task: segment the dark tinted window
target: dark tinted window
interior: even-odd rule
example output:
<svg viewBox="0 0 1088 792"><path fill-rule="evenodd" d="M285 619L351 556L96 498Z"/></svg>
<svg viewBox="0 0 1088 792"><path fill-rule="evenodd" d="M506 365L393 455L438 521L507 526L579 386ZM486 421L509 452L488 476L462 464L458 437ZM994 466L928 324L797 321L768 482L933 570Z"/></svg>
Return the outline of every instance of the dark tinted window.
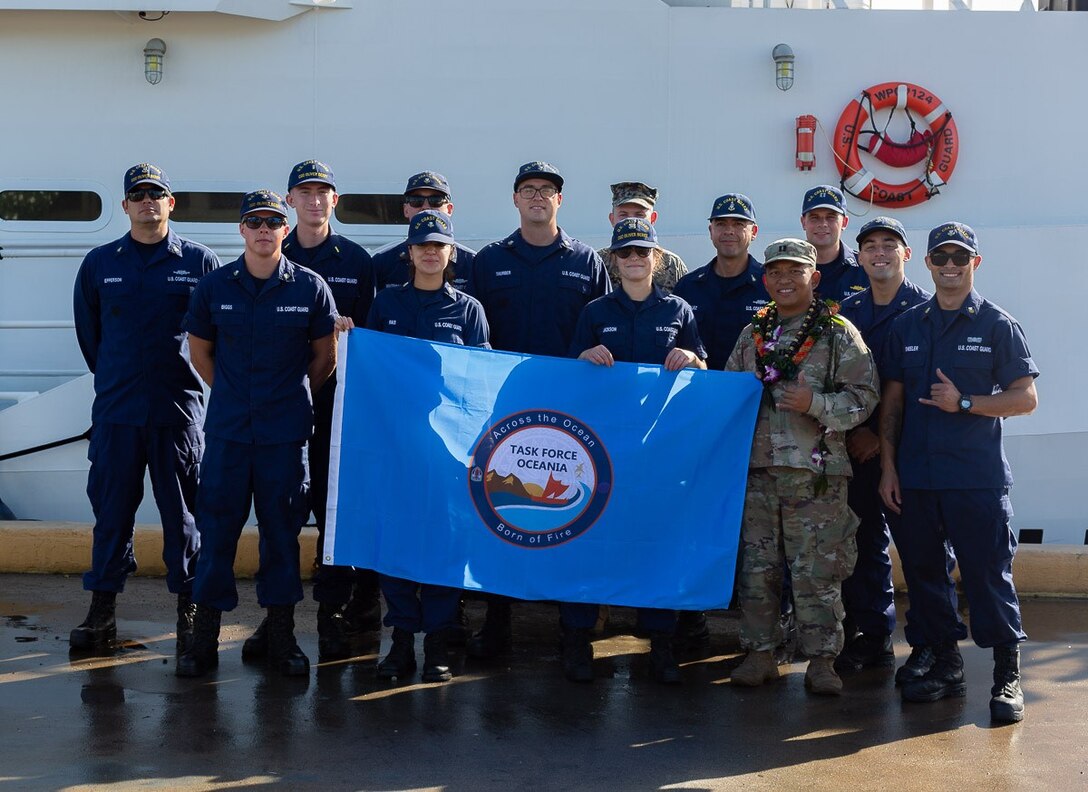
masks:
<svg viewBox="0 0 1088 792"><path fill-rule="evenodd" d="M97 193L85 191L34 190L0 190L0 219L7 221L22 221L83 222L96 220L102 215L102 199Z"/></svg>
<svg viewBox="0 0 1088 792"><path fill-rule="evenodd" d="M346 224L375 225L408 225L403 213L403 194L341 194L335 212L336 219L340 222Z"/></svg>
<svg viewBox="0 0 1088 792"><path fill-rule="evenodd" d="M240 209L244 195L242 192L178 192L174 193L175 206L170 219L179 222L206 223L238 223Z"/></svg>

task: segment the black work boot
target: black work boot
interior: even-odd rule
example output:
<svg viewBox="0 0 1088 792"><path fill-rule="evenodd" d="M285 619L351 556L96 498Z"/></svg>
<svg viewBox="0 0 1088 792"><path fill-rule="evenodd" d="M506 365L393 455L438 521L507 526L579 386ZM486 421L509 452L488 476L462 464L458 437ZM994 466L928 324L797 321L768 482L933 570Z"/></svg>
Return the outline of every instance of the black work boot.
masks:
<svg viewBox="0 0 1088 792"><path fill-rule="evenodd" d="M424 663L422 677L423 682L446 682L451 680L453 676L449 666L448 643L446 631L438 631L426 635L424 639Z"/></svg>
<svg viewBox="0 0 1088 792"><path fill-rule="evenodd" d="M190 647L193 633L196 608L190 593L178 593L177 598L176 652L177 657L185 653Z"/></svg>
<svg viewBox="0 0 1088 792"><path fill-rule="evenodd" d="M417 666L414 645L414 633L395 627L393 631L391 648L388 654L378 665L377 669L378 677L384 679L405 679L415 673Z"/></svg>
<svg viewBox="0 0 1088 792"><path fill-rule="evenodd" d="M966 693L966 685L964 681L963 660L955 640L938 645L934 650L935 660L929 671L919 679L904 683L902 690L902 698L907 701L916 702L934 702L947 697L963 697Z"/></svg>
<svg viewBox="0 0 1088 792"><path fill-rule="evenodd" d="M107 591L93 591L91 604L85 620L70 633L70 648L76 650L97 650L110 647L116 638L116 624L115 615L116 593Z"/></svg>
<svg viewBox="0 0 1088 792"><path fill-rule="evenodd" d="M294 633L294 615L295 605L269 606L267 619L268 647L267 661L270 668L277 670L284 676L306 676L310 671L309 660L297 644Z"/></svg>
<svg viewBox="0 0 1088 792"><path fill-rule="evenodd" d="M936 656L931 646L913 646L908 660L895 673L895 685L900 686L921 679L932 667Z"/></svg>
<svg viewBox="0 0 1088 792"><path fill-rule="evenodd" d="M834 662L834 667L837 672L842 673L859 672L866 668L886 668L894 666L895 658L890 635L858 633L847 643Z"/></svg>
<svg viewBox="0 0 1088 792"><path fill-rule="evenodd" d="M252 635L243 642L241 654L243 662L259 661L263 662L266 658L268 654L268 620L266 616L260 623Z"/></svg>
<svg viewBox="0 0 1088 792"><path fill-rule="evenodd" d="M659 683L671 685L680 684L682 680L681 674L673 653L673 636L668 632L655 632L650 632L650 639L651 643L649 659L652 678Z"/></svg>
<svg viewBox="0 0 1088 792"><path fill-rule="evenodd" d="M180 677L201 677L218 666L218 640L220 631L221 611L210 607L198 604L195 608L192 639L188 648L176 661L176 675Z"/></svg>
<svg viewBox="0 0 1088 792"><path fill-rule="evenodd" d="M464 599L462 596L458 601L458 605L454 624L451 629L447 631L447 644L450 646L456 646L461 647L465 646L471 634L469 626Z"/></svg>
<svg viewBox="0 0 1088 792"><path fill-rule="evenodd" d="M990 711L992 720L1000 722L1020 722L1024 716L1024 701L1020 681L1020 653L1018 643L1010 646L998 646L993 649L994 659L993 686L991 690Z"/></svg>
<svg viewBox="0 0 1088 792"><path fill-rule="evenodd" d="M678 615L677 624L673 640L673 648L678 652L693 652L707 650L710 645L710 633L705 612L701 611L680 611Z"/></svg>
<svg viewBox="0 0 1088 792"><path fill-rule="evenodd" d="M380 591L375 578L373 585L369 582L354 584L352 596L343 610L343 617L344 635L347 640L359 640L369 634L381 632L382 624Z"/></svg>
<svg viewBox="0 0 1088 792"><path fill-rule="evenodd" d="M345 633L345 621L339 606L329 603L319 603L317 618L319 656L320 661L338 660L345 659L351 656L351 648Z"/></svg>
<svg viewBox="0 0 1088 792"><path fill-rule="evenodd" d="M583 683L591 682L594 676L593 667L593 650L590 641L590 631L584 628L572 629L563 628L563 668L565 676L569 681Z"/></svg>
<svg viewBox="0 0 1088 792"><path fill-rule="evenodd" d="M509 652L511 645L511 603L505 599L489 599L483 628L471 636L466 643L466 653L476 658L489 658L498 656Z"/></svg>

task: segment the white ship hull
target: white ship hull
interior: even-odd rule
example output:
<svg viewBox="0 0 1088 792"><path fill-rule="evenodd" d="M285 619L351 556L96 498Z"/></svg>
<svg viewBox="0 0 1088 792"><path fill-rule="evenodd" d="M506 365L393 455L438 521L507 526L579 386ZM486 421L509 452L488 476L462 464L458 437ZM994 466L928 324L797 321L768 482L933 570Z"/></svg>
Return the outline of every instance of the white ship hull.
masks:
<svg viewBox="0 0 1088 792"><path fill-rule="evenodd" d="M942 194L917 207L888 211L852 200L853 212L894 213L905 225L916 253L907 277L930 286L921 258L927 229L949 218L969 222L979 234L984 260L975 282L981 292L1021 320L1041 371L1039 411L1006 423L1006 445L1017 483L1013 493L1016 529L1040 529L1044 543L1085 543L1085 522L1074 504L1088 486L1084 452L1088 418L1077 397L1088 387L1088 360L1078 328L1088 281L1083 260L1088 234L1082 197L1088 171L1078 144L1088 117L1080 81L1088 72L1088 14L829 11L695 7L649 0L536 4L471 0L441 5L365 0L324 9L286 0L174 3L165 6L262 13L267 20L203 10L172 13L158 22L141 21L124 2L45 3L106 11L11 11L31 4L0 1L0 69L6 75L0 190L90 189L104 198L101 219L79 223L0 222L0 398L23 401L0 411L0 455L79 434L89 424L90 388L72 330L71 285L84 252L128 230L120 205L122 171L136 161L155 161L169 173L175 190L246 191L263 185L283 190L291 164L315 156L335 166L340 193L400 193L407 175L426 168L442 171L452 183L460 238L475 247L506 235L518 222L509 197L515 167L532 158L556 163L567 179L559 222L568 233L597 246L607 240L608 183L636 178L661 187L659 234L693 268L711 258L705 219L713 197L732 190L751 195L760 221L759 242L799 233L800 198L807 186L840 180L827 140L843 107L863 88L886 81L916 82L938 94L955 116L962 142L957 169ZM87 520L85 442L0 462L0 496L20 519ZM176 223L179 233L213 246L223 258L237 256L241 239L231 223ZM814 171L801 173L794 166L794 118L807 112L820 118ZM783 41L797 53L795 86L786 93L775 88L771 49ZM372 248L403 237L403 226L337 225L339 231ZM142 49L152 36L168 43L162 83L145 82ZM137 519L158 520L149 496ZM855 216L845 238L864 222Z"/></svg>

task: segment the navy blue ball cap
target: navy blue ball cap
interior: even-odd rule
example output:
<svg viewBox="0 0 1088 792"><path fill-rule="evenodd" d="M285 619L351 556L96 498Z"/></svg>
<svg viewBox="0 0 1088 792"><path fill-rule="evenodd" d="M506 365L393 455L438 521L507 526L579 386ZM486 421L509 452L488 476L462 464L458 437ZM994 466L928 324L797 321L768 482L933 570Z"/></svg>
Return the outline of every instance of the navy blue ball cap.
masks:
<svg viewBox="0 0 1088 792"><path fill-rule="evenodd" d="M907 245L907 241L905 229L900 222L893 218L885 216L879 216L864 224L856 236L856 242L860 245L865 237L867 237L872 232L881 230L891 232L900 238L904 245Z"/></svg>
<svg viewBox="0 0 1088 792"><path fill-rule="evenodd" d="M753 203L746 195L738 193L732 193L723 195L715 200L712 209L709 220L721 218L736 218L748 220L755 223L756 219Z"/></svg>
<svg viewBox="0 0 1088 792"><path fill-rule="evenodd" d="M963 223L953 221L944 223L931 230L928 240L927 253L931 252L941 245L952 244L963 248L977 255L979 247L977 237L973 229L969 226Z"/></svg>
<svg viewBox="0 0 1088 792"><path fill-rule="evenodd" d="M442 193L450 198L451 194L448 182L442 174L431 171L425 171L413 175L408 180L404 192L405 195L410 195L414 190L426 189L437 191Z"/></svg>
<svg viewBox="0 0 1088 792"><path fill-rule="evenodd" d="M170 192L170 183L168 177L162 169L149 163L141 163L131 167L126 171L124 179L124 193L130 192L136 185L147 184L156 186Z"/></svg>
<svg viewBox="0 0 1088 792"><path fill-rule="evenodd" d="M314 159L299 162L292 170L289 178L288 191L303 183L314 182L330 185L335 192L336 186L333 171L327 164Z"/></svg>
<svg viewBox="0 0 1088 792"><path fill-rule="evenodd" d="M644 219L633 217L623 219L616 223L613 230L611 245L609 249L613 251L626 247L660 248L654 226Z"/></svg>
<svg viewBox="0 0 1088 792"><path fill-rule="evenodd" d="M826 208L831 209L844 215L847 213L845 197L842 191L831 185L819 185L808 190L805 194L802 209L802 216L815 209Z"/></svg>
<svg viewBox="0 0 1088 792"><path fill-rule="evenodd" d="M564 181L558 170L552 165L546 162L540 161L535 161L524 164L520 167L517 175L514 181L514 188L516 191L520 183L528 179L537 178L544 179L550 181L561 191L564 183Z"/></svg>
<svg viewBox="0 0 1088 792"><path fill-rule="evenodd" d="M276 213L285 218L288 217L287 206L282 196L269 189L260 189L246 194L243 199L241 207L240 216L243 218L249 214L259 211L268 211Z"/></svg>
<svg viewBox="0 0 1088 792"><path fill-rule="evenodd" d="M406 244L413 245L429 242L439 242L451 245L455 242L451 216L439 211L431 210L418 212L411 220Z"/></svg>

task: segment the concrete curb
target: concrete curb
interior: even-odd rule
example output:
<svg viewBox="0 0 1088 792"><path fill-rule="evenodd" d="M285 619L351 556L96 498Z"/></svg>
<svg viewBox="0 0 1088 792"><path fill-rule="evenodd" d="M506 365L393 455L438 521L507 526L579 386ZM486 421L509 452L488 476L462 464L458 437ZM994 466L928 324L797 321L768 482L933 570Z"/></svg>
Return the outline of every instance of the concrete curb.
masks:
<svg viewBox="0 0 1088 792"><path fill-rule="evenodd" d="M83 523L25 521L0 521L0 573L83 574L90 559L92 525ZM1088 597L1088 546L1070 545L1022 545L1018 549L1014 569L1016 586L1020 595L1047 597ZM137 525L135 532L135 553L140 566L139 575L165 576L165 567L161 559L161 528L157 525ZM258 567L258 532L251 526L244 529L239 545L235 566L236 574L243 578L252 578ZM300 537L300 559L303 576L308 578L312 569L317 535L316 528L305 528ZM905 591L905 586L898 558L893 547L894 580L896 591Z"/></svg>

